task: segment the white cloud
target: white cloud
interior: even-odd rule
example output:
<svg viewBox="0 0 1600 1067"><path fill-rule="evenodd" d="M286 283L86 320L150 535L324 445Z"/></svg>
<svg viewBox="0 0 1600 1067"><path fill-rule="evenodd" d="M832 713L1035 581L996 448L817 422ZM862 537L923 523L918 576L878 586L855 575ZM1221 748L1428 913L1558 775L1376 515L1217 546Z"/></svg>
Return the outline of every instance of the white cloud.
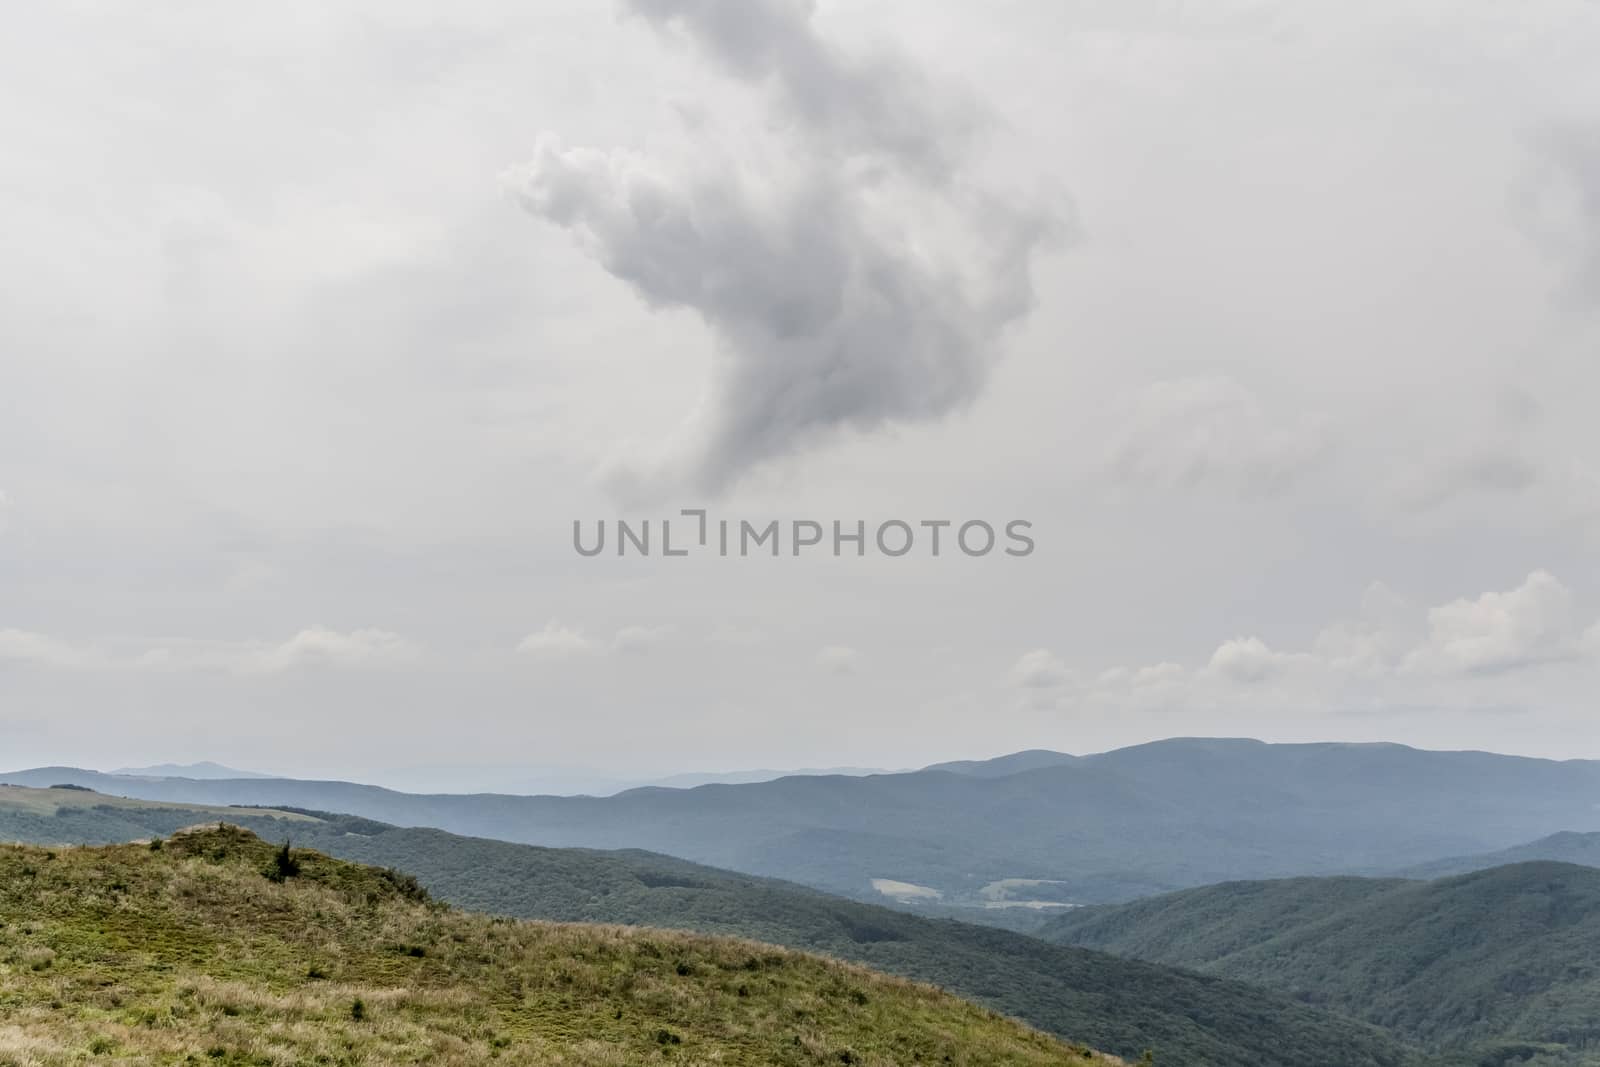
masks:
<svg viewBox="0 0 1600 1067"><path fill-rule="evenodd" d="M396 633L379 629L361 629L343 632L315 625L301 631L282 643L240 657L240 669L252 672L275 673L303 667L377 667L392 666L413 659L418 653L417 647Z"/></svg>
<svg viewBox="0 0 1600 1067"><path fill-rule="evenodd" d="M855 673L861 661L860 653L852 647L837 645L823 647L818 653L815 662L819 669L829 674L844 675Z"/></svg>
<svg viewBox="0 0 1600 1067"><path fill-rule="evenodd" d="M1157 687L1166 687L1182 681L1186 674L1186 670L1180 664L1170 661L1160 663L1140 668L1133 672L1129 680L1135 688Z"/></svg>
<svg viewBox="0 0 1600 1067"><path fill-rule="evenodd" d="M1197 670L1170 660L1142 667L1113 667L1083 685L1076 670L1045 649L1023 655L1009 673L1008 684L1031 692L1034 707L1109 706L1132 710L1237 710L1243 707L1336 709L1348 700L1364 706L1437 700L1470 703L1474 686L1487 686L1495 675L1585 659L1600 664L1600 620L1583 629L1571 592L1548 572L1535 571L1517 588L1449 602L1426 611L1414 607L1383 583L1374 583L1364 592L1358 617L1325 626L1308 650L1279 650L1255 635L1225 640Z"/></svg>
<svg viewBox="0 0 1600 1067"><path fill-rule="evenodd" d="M1297 656L1274 651L1259 638L1252 636L1227 640L1215 650L1206 667L1207 674L1235 682L1253 685L1277 677L1296 662Z"/></svg>
<svg viewBox="0 0 1600 1067"><path fill-rule="evenodd" d="M525 636L516 648L518 653L546 661L558 661L584 657L643 653L660 644L672 635L674 628L666 625L653 627L638 625L622 626L609 640L588 636L582 629L551 620L543 629Z"/></svg>
<svg viewBox="0 0 1600 1067"><path fill-rule="evenodd" d="M624 627L618 630L611 644L613 650L624 653L636 653L646 651L662 642L672 634L673 628L669 626L648 627L635 625Z"/></svg>
<svg viewBox="0 0 1600 1067"><path fill-rule="evenodd" d="M548 661L564 660L595 653L601 650L601 646L585 636L580 630L567 627L555 621L551 621L541 630L528 635L517 645L517 651L537 659Z"/></svg>
<svg viewBox="0 0 1600 1067"><path fill-rule="evenodd" d="M1431 609L1428 614L1428 634L1425 642L1406 657L1404 669L1423 673L1462 674L1496 673L1577 658L1584 651L1571 592L1550 573L1535 570L1518 588L1504 592L1487 592L1474 599L1460 599Z"/></svg>
<svg viewBox="0 0 1600 1067"><path fill-rule="evenodd" d="M89 651L40 633L15 629L0 630L0 659L31 663L54 668L84 668L96 665L99 659Z"/></svg>
<svg viewBox="0 0 1600 1067"><path fill-rule="evenodd" d="M1041 648L1024 653L1013 666L1010 673L1012 684L1025 689L1053 689L1067 684L1072 678L1071 671L1061 659L1049 650Z"/></svg>
<svg viewBox="0 0 1600 1067"><path fill-rule="evenodd" d="M1307 416L1284 418L1269 413L1255 393L1227 377L1162 380L1147 387L1130 406L1121 438L1113 446L1107 463L1113 476L1126 483L1178 487L1218 484L1248 495L1272 495L1286 490L1328 455L1333 441L1323 420Z"/></svg>
<svg viewBox="0 0 1600 1067"><path fill-rule="evenodd" d="M363 668L389 667L412 661L419 653L417 646L394 632L379 629L335 630L313 625L278 643L197 639L165 640L152 643L77 643L23 630L0 630L0 659L11 659L59 669L92 670L132 670L157 672L220 671L248 675L273 674L314 667Z"/></svg>

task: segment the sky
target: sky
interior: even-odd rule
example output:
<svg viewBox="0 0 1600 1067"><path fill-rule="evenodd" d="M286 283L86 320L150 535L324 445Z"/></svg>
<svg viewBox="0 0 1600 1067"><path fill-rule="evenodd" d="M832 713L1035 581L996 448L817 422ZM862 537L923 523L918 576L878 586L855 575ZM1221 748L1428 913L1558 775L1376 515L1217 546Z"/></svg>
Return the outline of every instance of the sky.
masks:
<svg viewBox="0 0 1600 1067"><path fill-rule="evenodd" d="M0 765L123 765L208 759L276 773L379 778L405 768L567 767L624 779L739 767L908 766L1040 746L1085 753L1178 734L1356 740L1600 759L1600 95L1600 9L1589 3L998 0L985 6L886 0L479 0L226 3L150 5L62 2L16 15L0 56ZM779 552L662 554L662 522L681 546L700 519L779 523ZM654 527L653 553L616 555L616 519ZM955 532L980 521L998 531L993 551L963 552ZM793 552L797 521L816 523L822 543ZM612 537L598 556L574 550L603 523ZM867 540L832 553L832 524Z"/></svg>

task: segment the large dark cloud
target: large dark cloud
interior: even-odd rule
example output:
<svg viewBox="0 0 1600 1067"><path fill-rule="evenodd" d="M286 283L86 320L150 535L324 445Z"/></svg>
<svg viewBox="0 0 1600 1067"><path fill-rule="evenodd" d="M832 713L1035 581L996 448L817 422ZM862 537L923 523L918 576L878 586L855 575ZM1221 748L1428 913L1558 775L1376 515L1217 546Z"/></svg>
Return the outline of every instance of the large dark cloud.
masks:
<svg viewBox="0 0 1600 1067"><path fill-rule="evenodd" d="M818 34L811 21L815 5L808 0L626 0L626 7L665 31L683 34L730 75L749 81L772 80L783 112L817 145L839 153L890 156L930 177L946 176L959 169L965 154L982 125L982 112L972 98L924 74L904 59L886 53L861 58L831 45Z"/></svg>
<svg viewBox="0 0 1600 1067"><path fill-rule="evenodd" d="M655 307L694 309L714 333L722 354L692 450L677 473L700 490L719 490L759 463L797 452L841 429L869 430L887 422L935 419L972 400L984 386L1004 327L1027 314L1033 303L1031 269L1035 251L1062 228L1058 215L1036 202L990 190L972 172L980 108L896 57L857 57L825 41L812 25L810 5L782 0L631 0L630 9L667 32L681 35L742 82L762 84L785 150L783 168L763 171L735 164L672 175L631 154L564 147L548 136L514 180L514 191L528 211L579 236L603 266Z"/></svg>

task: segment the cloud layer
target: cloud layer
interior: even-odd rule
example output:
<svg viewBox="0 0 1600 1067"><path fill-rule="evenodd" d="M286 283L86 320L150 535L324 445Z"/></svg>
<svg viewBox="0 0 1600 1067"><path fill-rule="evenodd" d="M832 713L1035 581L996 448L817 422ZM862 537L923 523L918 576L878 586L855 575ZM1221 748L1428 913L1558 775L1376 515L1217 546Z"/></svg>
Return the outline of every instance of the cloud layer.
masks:
<svg viewBox="0 0 1600 1067"><path fill-rule="evenodd" d="M379 629L335 630L317 625L301 630L281 642L186 639L140 643L133 647L69 641L45 634L17 629L0 629L0 660L58 669L85 670L131 670L165 672L218 671L241 675L277 674L305 668L385 668L414 661L420 653L417 646L399 634Z"/></svg>

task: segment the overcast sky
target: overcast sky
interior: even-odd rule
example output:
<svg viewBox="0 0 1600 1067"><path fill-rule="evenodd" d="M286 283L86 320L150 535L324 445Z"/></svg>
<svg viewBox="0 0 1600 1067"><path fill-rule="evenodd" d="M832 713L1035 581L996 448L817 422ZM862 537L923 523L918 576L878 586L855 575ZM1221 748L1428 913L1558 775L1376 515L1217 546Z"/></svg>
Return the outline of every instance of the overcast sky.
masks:
<svg viewBox="0 0 1600 1067"><path fill-rule="evenodd" d="M1600 758L1600 7L1586 0L1345 3L827 0L462 0L317 3L48 4L14 14L0 52L0 766L214 760L265 770L355 777L418 764L573 765L627 776L747 766L911 765L1038 746L1084 753L1175 734L1402 743ZM573 520L662 518L696 506L729 520L1031 522L1032 554L864 556L579 557Z"/></svg>

